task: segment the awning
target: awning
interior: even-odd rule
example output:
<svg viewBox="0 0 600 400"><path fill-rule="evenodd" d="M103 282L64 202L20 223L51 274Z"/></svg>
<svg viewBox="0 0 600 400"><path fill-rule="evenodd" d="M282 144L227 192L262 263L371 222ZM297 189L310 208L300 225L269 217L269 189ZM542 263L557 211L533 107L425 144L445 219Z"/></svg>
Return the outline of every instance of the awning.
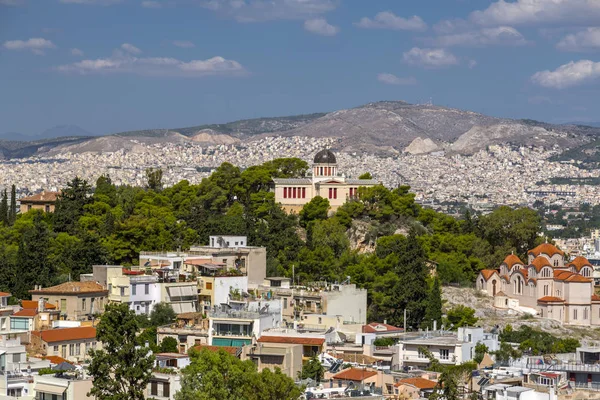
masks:
<svg viewBox="0 0 600 400"><path fill-rule="evenodd" d="M171 306L176 314L180 314L182 313L181 308L182 310L181 303L172 303Z"/></svg>
<svg viewBox="0 0 600 400"><path fill-rule="evenodd" d="M67 388L65 387L46 384L40 383L39 383L35 385L34 389L36 393L36 394L40 392L50 394L54 394L61 395L65 392Z"/></svg>
<svg viewBox="0 0 600 400"><path fill-rule="evenodd" d="M197 295L197 292L198 290L196 286L185 286L180 288L182 297L186 297L191 296L193 297Z"/></svg>
<svg viewBox="0 0 600 400"><path fill-rule="evenodd" d="M170 298L171 297L177 297L177 298L181 297L181 288L179 287L169 287L168 289Z"/></svg>
<svg viewBox="0 0 600 400"><path fill-rule="evenodd" d="M180 303L180 307L182 311L180 313L196 312L194 305L191 303L187 302L185 303Z"/></svg>

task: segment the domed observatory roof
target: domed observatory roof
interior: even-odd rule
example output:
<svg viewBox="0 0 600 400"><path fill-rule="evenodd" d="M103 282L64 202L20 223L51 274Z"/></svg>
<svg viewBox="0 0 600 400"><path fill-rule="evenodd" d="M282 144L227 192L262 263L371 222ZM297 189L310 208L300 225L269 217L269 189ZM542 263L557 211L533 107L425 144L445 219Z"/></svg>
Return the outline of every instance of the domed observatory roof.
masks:
<svg viewBox="0 0 600 400"><path fill-rule="evenodd" d="M329 149L325 149L320 151L315 155L314 159L314 163L317 164L335 164L337 163L335 155Z"/></svg>

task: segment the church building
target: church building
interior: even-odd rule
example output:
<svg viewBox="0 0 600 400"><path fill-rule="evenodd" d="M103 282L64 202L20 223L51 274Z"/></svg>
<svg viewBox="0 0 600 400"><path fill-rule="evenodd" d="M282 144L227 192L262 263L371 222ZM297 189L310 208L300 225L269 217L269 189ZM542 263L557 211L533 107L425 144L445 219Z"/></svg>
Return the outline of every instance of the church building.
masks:
<svg viewBox="0 0 600 400"><path fill-rule="evenodd" d="M587 326L600 326L600 296L596 295L592 276L595 269L585 257L577 257L569 262L565 262L565 254L552 244L544 243L527 252L527 261L523 262L514 254L508 255L498 268L481 270L476 281L476 288L494 298L494 307L502 309L511 309L519 312L534 313L540 317L555 320L565 324Z"/></svg>
<svg viewBox="0 0 600 400"><path fill-rule="evenodd" d="M339 173L336 157L330 150L325 149L319 152L315 155L312 169L312 175L305 178L296 178L292 179L278 178L273 178L275 194L275 200L288 212L294 212L298 213L306 203L310 202L315 196L320 196L329 200L331 207L334 211L348 200L358 196L358 187L372 187L381 183L371 179L347 179L344 175Z"/></svg>

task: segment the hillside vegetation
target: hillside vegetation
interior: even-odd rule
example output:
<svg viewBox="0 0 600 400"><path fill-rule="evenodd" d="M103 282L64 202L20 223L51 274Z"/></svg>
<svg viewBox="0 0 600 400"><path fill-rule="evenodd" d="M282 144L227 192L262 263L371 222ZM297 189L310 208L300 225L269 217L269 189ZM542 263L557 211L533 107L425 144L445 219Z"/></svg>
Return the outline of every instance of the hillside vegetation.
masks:
<svg viewBox="0 0 600 400"><path fill-rule="evenodd" d="M224 163L210 176L195 186L183 181L172 187L162 188L160 171L148 171L148 187L115 186L108 176L99 177L93 190L89 183L76 178L65 188L53 215L32 211L19 216L14 223L4 217L0 230L0 290L11 291L16 298L27 298L29 290L35 285L49 286L69 279L78 280L80 274L91 272L92 264L137 264L139 252L188 248L194 244L206 244L211 234L247 235L249 244L267 247L268 275L291 276L293 266L300 284L315 281L343 281L348 275L352 282L369 290L369 318L401 324L403 308L411 309L409 325L422 326L440 318L428 305L439 301L439 288L429 276L430 265L437 262L437 274L441 283L471 284L480 268L497 266L511 250L522 256L542 240L538 235L540 220L535 210L502 207L485 217L473 218L468 214L461 220L418 206L408 186L391 189L380 186L360 189L360 200L349 201L334 214L328 213L329 201L318 196L306 205L299 215L284 213L269 190L272 177L302 177L309 168L305 161L291 158L274 160L242 171L234 165ZM372 242L374 251L361 251L351 248L349 237L356 223L366 227L365 240Z"/></svg>

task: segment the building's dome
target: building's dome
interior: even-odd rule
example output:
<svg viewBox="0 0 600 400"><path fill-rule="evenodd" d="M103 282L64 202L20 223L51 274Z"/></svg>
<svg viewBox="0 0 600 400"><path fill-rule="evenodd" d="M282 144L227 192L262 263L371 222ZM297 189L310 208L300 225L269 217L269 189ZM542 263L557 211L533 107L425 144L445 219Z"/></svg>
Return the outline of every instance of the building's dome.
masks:
<svg viewBox="0 0 600 400"><path fill-rule="evenodd" d="M325 149L320 151L315 155L314 162L316 164L336 164L336 158L334 154L329 150Z"/></svg>

